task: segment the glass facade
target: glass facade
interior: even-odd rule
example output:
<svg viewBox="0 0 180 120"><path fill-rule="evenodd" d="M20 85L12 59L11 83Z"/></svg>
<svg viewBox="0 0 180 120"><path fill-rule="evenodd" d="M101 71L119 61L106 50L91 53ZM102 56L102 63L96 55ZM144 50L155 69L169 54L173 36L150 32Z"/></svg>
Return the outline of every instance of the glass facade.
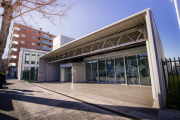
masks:
<svg viewBox="0 0 180 120"><path fill-rule="evenodd" d="M29 52L25 52L25 64L29 64L30 58L30 53Z"/></svg>
<svg viewBox="0 0 180 120"><path fill-rule="evenodd" d="M35 64L36 57L36 53L32 52L31 55L31 64Z"/></svg>
<svg viewBox="0 0 180 120"><path fill-rule="evenodd" d="M126 84L125 75L124 59L123 57L118 57L120 58L115 58L115 65L116 79L116 83L121 84Z"/></svg>
<svg viewBox="0 0 180 120"><path fill-rule="evenodd" d="M151 86L151 81L149 69L148 58L147 54L140 54L138 55L134 55L122 57L113 58L105 59L94 61L90 61L86 62L86 77L87 82L93 82L106 83L119 84L138 85Z"/></svg>

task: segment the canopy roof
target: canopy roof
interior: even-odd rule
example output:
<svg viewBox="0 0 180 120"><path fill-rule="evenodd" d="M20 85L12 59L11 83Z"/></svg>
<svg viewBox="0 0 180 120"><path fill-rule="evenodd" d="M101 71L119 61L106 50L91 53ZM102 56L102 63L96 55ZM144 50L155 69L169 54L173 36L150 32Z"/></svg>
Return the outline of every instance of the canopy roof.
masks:
<svg viewBox="0 0 180 120"><path fill-rule="evenodd" d="M44 55L40 58L48 59L53 58L48 62L61 59L63 59L65 55L70 57L71 51L75 51L74 55L76 55L77 48L78 49L79 49L80 45L81 47L82 52L80 54L79 50L78 50L79 54L78 55L82 54L83 56L83 50L85 50L84 45L89 53L95 48L93 46L88 48L88 45L92 45L96 44L96 45L100 50L101 48L100 47L104 48L103 47L106 41L112 39L111 41L108 41L109 43L115 46L122 44L127 43L135 42L136 43L138 39L143 39L144 41L144 34L140 34L145 32L143 30L145 27L146 29L146 21L145 17L146 13L147 10L150 10L150 8L147 9L126 18L109 25L91 33L75 40L64 45L59 48ZM117 43L113 42L113 40L118 42L120 43ZM58 58L55 56L59 55L59 57ZM100 43L101 41L102 43L101 45ZM88 50L89 48L89 52Z"/></svg>

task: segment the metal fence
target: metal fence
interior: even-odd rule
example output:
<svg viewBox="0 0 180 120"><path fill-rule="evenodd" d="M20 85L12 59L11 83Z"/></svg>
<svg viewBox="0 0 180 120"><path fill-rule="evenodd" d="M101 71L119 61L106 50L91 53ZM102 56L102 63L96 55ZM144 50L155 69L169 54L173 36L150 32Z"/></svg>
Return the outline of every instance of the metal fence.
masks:
<svg viewBox="0 0 180 120"><path fill-rule="evenodd" d="M172 106L172 105L179 109L180 109L180 59L179 57L177 61L174 57L174 59L165 59L165 62L163 59L162 62L164 64L162 64L164 75L166 88L167 98L167 102L168 106Z"/></svg>
<svg viewBox="0 0 180 120"><path fill-rule="evenodd" d="M36 82L38 78L38 69L32 69L30 70L24 70L23 73L22 79L27 81L30 82Z"/></svg>

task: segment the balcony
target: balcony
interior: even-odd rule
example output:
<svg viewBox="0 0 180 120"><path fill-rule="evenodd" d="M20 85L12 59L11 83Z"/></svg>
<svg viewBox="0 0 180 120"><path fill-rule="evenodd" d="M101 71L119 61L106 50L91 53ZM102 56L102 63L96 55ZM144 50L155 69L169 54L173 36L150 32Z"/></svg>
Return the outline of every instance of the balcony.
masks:
<svg viewBox="0 0 180 120"><path fill-rule="evenodd" d="M19 35L17 34L13 34L14 39L15 38L19 38Z"/></svg>
<svg viewBox="0 0 180 120"><path fill-rule="evenodd" d="M18 45L18 42L16 41L12 41L12 45Z"/></svg>
<svg viewBox="0 0 180 120"><path fill-rule="evenodd" d="M9 65L7 66L12 67L16 67L16 63L9 63Z"/></svg>
<svg viewBox="0 0 180 120"><path fill-rule="evenodd" d="M38 40L38 43L40 43L40 40Z"/></svg>
<svg viewBox="0 0 180 120"><path fill-rule="evenodd" d="M42 50L46 50L51 51L53 49L43 46L42 45Z"/></svg>
<svg viewBox="0 0 180 120"><path fill-rule="evenodd" d="M17 48L11 48L11 52L17 52L18 51Z"/></svg>
<svg viewBox="0 0 180 120"><path fill-rule="evenodd" d="M20 28L16 27L14 27L14 31L20 31Z"/></svg>
<svg viewBox="0 0 180 120"><path fill-rule="evenodd" d="M48 42L44 40L43 39L42 43L48 45L53 46L53 43Z"/></svg>
<svg viewBox="0 0 180 120"><path fill-rule="evenodd" d="M53 38L43 35L42 34L42 38L50 40L53 40Z"/></svg>
<svg viewBox="0 0 180 120"><path fill-rule="evenodd" d="M11 54L10 59L17 59L17 56L16 55L12 55Z"/></svg>

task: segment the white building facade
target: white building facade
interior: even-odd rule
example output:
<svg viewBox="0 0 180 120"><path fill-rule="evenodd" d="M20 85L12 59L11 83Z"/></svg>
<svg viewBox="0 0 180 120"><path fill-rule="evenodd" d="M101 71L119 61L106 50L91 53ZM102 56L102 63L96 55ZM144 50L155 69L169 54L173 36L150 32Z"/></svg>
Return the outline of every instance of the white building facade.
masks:
<svg viewBox="0 0 180 120"><path fill-rule="evenodd" d="M18 67L18 79L21 80L22 80L23 72L25 70L37 70L39 66L39 57L47 53L46 51L42 51L38 50L28 49L22 48L19 54Z"/></svg>
<svg viewBox="0 0 180 120"><path fill-rule="evenodd" d="M151 87L153 99L157 102L159 108L164 109L166 104L166 100L165 87L162 66L161 60L165 58L163 48L161 42L154 19L152 13L150 9L145 10L140 12L107 26L82 37L71 42L54 50L54 51L40 57L39 74L38 81L53 81L57 80L61 82L90 82L99 83L127 85L134 85L144 87Z"/></svg>

